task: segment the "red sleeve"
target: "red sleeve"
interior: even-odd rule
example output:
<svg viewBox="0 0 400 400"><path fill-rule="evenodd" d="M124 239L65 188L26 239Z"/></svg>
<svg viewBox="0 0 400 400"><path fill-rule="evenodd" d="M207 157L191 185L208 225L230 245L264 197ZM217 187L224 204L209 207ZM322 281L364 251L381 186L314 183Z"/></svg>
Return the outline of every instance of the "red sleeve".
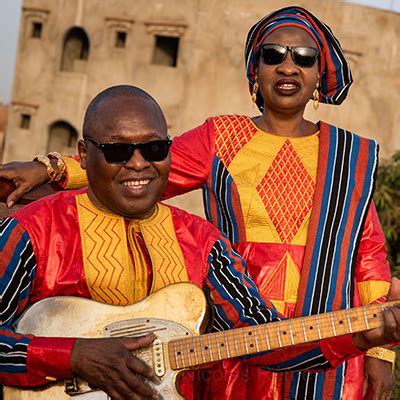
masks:
<svg viewBox="0 0 400 400"><path fill-rule="evenodd" d="M355 274L357 284L360 295L361 303L364 305L376 302L381 302L385 301L390 285L391 275L389 263L386 258L385 239L374 204L372 203L368 211L364 228L358 252Z"/></svg>
<svg viewBox="0 0 400 400"><path fill-rule="evenodd" d="M27 362L28 374L44 378L48 377L52 378L63 379L70 378L72 375L70 364L71 355L73 346L76 340L75 338L55 338L33 337L28 347L27 358Z"/></svg>
<svg viewBox="0 0 400 400"><path fill-rule="evenodd" d="M214 142L214 126L212 118L206 120L203 124L193 129L174 139L171 148L171 153L172 161L168 184L163 196L164 199L192 191L199 188L206 182L211 171L215 149Z"/></svg>

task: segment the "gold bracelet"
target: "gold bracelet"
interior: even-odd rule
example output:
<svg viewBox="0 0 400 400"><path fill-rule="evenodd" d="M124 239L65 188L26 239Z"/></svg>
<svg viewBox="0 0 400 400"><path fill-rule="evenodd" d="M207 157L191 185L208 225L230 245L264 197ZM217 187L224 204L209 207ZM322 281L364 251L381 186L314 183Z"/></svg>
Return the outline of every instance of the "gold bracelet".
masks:
<svg viewBox="0 0 400 400"><path fill-rule="evenodd" d="M60 153L56 152L51 152L47 154L47 157L50 159L54 158L57 160L57 164L58 172L53 180L54 181L59 182L63 177L66 167L64 162Z"/></svg>
<svg viewBox="0 0 400 400"><path fill-rule="evenodd" d="M51 164L50 159L46 156L38 155L34 157L33 161L37 161L45 165L47 170L47 174L49 178L50 182L53 182L56 177L57 177L57 173Z"/></svg>
<svg viewBox="0 0 400 400"><path fill-rule="evenodd" d="M392 366L394 370L396 359L396 352L391 350L389 350L383 347L373 347L367 351L365 355L371 357L386 361L392 363Z"/></svg>

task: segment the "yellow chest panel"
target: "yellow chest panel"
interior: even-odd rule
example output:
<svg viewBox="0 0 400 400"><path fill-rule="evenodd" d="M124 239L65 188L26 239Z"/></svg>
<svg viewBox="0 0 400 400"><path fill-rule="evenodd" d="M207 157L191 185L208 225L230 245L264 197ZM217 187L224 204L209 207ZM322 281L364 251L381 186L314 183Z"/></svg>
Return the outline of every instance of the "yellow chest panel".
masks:
<svg viewBox="0 0 400 400"><path fill-rule="evenodd" d="M85 193L76 197L80 230L84 273L92 298L105 303L120 305L132 304L145 298L148 294L172 283L189 281L183 255L176 237L170 209L162 204L158 204L157 212L151 217L145 220L130 220L128 228L123 217L101 210L93 205ZM153 278L150 291L148 285L148 268L142 251L135 237L135 230L141 232L151 260Z"/></svg>
<svg viewBox="0 0 400 400"><path fill-rule="evenodd" d="M231 160L228 169L238 189L246 228L246 236L248 241L305 245L307 237L307 231L312 208L317 169L319 139L317 134L302 138L292 138L282 137L258 131L241 149Z"/></svg>

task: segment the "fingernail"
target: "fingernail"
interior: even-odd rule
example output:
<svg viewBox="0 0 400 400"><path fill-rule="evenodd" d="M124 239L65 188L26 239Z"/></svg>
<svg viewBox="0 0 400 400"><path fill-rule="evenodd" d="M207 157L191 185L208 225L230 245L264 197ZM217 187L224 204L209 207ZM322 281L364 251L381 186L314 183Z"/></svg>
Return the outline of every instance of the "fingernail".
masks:
<svg viewBox="0 0 400 400"><path fill-rule="evenodd" d="M12 208L13 207L15 203L12 201L11 201L7 203L8 208Z"/></svg>

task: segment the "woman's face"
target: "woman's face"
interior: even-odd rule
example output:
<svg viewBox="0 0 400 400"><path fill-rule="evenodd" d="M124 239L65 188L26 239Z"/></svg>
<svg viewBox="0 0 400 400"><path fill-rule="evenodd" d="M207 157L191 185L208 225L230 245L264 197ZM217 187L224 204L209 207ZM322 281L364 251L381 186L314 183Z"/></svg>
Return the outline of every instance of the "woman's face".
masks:
<svg viewBox="0 0 400 400"><path fill-rule="evenodd" d="M293 60L289 50L281 64L275 65L266 65L260 57L257 72L257 78L260 92L264 99L265 109L286 114L294 114L299 112L303 112L307 103L312 96L318 80L319 67L317 62L311 67L307 68L296 65ZM295 27L283 27L277 29L268 36L263 42L263 44L278 44L284 46L304 46L318 48L314 40L305 30Z"/></svg>

